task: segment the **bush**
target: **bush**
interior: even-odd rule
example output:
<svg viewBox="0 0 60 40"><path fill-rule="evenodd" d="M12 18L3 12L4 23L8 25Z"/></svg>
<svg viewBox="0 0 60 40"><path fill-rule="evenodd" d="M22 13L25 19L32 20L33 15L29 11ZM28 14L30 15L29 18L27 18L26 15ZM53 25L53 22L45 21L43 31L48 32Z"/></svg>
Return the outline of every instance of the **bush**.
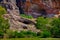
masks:
<svg viewBox="0 0 60 40"><path fill-rule="evenodd" d="M6 10L2 7L0 5L0 16L6 13Z"/></svg>
<svg viewBox="0 0 60 40"><path fill-rule="evenodd" d="M60 19L58 18L54 18L51 23L52 27L51 30L51 34L54 36L52 37L59 38L60 38Z"/></svg>
<svg viewBox="0 0 60 40"><path fill-rule="evenodd" d="M6 30L7 38L15 38L15 31L9 30L10 29Z"/></svg>
<svg viewBox="0 0 60 40"><path fill-rule="evenodd" d="M32 37L36 37L37 36L36 33L29 31L20 31L22 32L14 31L7 31L7 34L9 38L24 38L28 37L28 38Z"/></svg>
<svg viewBox="0 0 60 40"><path fill-rule="evenodd" d="M36 27L36 28L41 30L43 32L39 33L36 33L41 36L38 36L44 38L47 37L51 37L52 36L50 31L51 27L52 27L50 23L51 23L51 20L48 18L41 17L37 18L36 22L37 20ZM52 19L52 18L51 17L51 19Z"/></svg>
<svg viewBox="0 0 60 40"><path fill-rule="evenodd" d="M43 30L46 29L46 24L48 24L48 20L46 19L43 18L45 17L39 17L40 18L37 18L36 22L37 22L36 24L36 28L39 29Z"/></svg>
<svg viewBox="0 0 60 40"><path fill-rule="evenodd" d="M4 31L5 33L6 29L9 29L9 25L10 26L7 19L6 21L1 15L0 18L0 30Z"/></svg>
<svg viewBox="0 0 60 40"><path fill-rule="evenodd" d="M51 33L48 31L45 31L41 32L41 37L43 38L47 38L51 37Z"/></svg>
<svg viewBox="0 0 60 40"><path fill-rule="evenodd" d="M37 18L37 20L36 27L42 31L43 32L39 34L41 38L41 34L42 36L43 37L51 37L60 38L60 18L51 18L51 20L49 19L48 21L48 18L43 19L45 18L42 17L41 17ZM48 33L48 31L49 31L49 32Z"/></svg>
<svg viewBox="0 0 60 40"><path fill-rule="evenodd" d="M1 29L0 31L0 38L3 38L4 34L4 33Z"/></svg>
<svg viewBox="0 0 60 40"><path fill-rule="evenodd" d="M23 34L26 32L22 31L20 32L15 32L15 36L18 38L23 38L27 35Z"/></svg>
<svg viewBox="0 0 60 40"><path fill-rule="evenodd" d="M51 37L51 33L48 31L41 31L43 32L38 32L37 35L37 37L42 38L47 38Z"/></svg>
<svg viewBox="0 0 60 40"><path fill-rule="evenodd" d="M37 36L35 32L29 31L21 31L18 36L18 34L17 33L18 37L23 38L28 37L28 38L32 37L36 37Z"/></svg>
<svg viewBox="0 0 60 40"><path fill-rule="evenodd" d="M8 20L4 19L3 16L6 12L6 10L2 7L0 5L0 30L4 31L5 32L7 28L8 30L9 26Z"/></svg>
<svg viewBox="0 0 60 40"><path fill-rule="evenodd" d="M4 19L3 15L7 12L6 11L3 7L0 6L0 36L4 36L4 34L5 34L7 29L9 29L9 25L10 26L8 22L8 19Z"/></svg>
<svg viewBox="0 0 60 40"><path fill-rule="evenodd" d="M30 19L34 18L32 16L23 14L20 14L21 17Z"/></svg>
<svg viewBox="0 0 60 40"><path fill-rule="evenodd" d="M6 34L8 35L8 38L24 38L25 36L26 35L22 32L15 31L9 30L9 32L8 30Z"/></svg>
<svg viewBox="0 0 60 40"><path fill-rule="evenodd" d="M26 37L37 37L37 34L36 33L31 31L27 31L26 33Z"/></svg>

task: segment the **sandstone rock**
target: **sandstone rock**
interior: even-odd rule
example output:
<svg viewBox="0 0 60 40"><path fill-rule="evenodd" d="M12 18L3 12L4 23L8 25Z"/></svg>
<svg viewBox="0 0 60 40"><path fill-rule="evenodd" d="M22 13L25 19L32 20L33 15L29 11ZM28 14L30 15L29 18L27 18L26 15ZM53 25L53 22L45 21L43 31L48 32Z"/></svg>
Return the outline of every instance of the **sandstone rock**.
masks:
<svg viewBox="0 0 60 40"><path fill-rule="evenodd" d="M22 18L20 16L19 10L17 6L16 5L16 1L14 0L7 0L9 1L4 0L3 4L0 5L3 5L3 8L4 6L7 11L7 14L4 15L5 18L9 19L10 29L13 30L19 30L17 31L25 30L29 30L33 31L38 32L38 31L35 26L35 23L32 21L28 19Z"/></svg>

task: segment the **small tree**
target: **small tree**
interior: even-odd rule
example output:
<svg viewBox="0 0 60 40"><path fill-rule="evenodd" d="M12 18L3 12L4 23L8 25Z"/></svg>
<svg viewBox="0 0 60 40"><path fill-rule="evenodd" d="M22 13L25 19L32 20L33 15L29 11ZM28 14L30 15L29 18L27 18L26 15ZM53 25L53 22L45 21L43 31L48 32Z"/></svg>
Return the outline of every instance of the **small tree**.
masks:
<svg viewBox="0 0 60 40"><path fill-rule="evenodd" d="M58 18L54 18L51 23L52 27L51 30L51 34L54 36L52 37L56 37L60 38L60 19Z"/></svg>
<svg viewBox="0 0 60 40"><path fill-rule="evenodd" d="M36 33L31 31L27 31L26 33L26 37L37 37L37 34Z"/></svg>
<svg viewBox="0 0 60 40"><path fill-rule="evenodd" d="M9 28L9 25L8 20L4 19L3 15L6 14L6 10L2 7L0 5L0 30L5 30Z"/></svg>
<svg viewBox="0 0 60 40"><path fill-rule="evenodd" d="M49 25L50 21L49 23L50 19L48 18L41 17L37 18L36 28L40 29L42 32L37 34L41 36L38 37L46 38L47 37L51 37L50 28L50 23Z"/></svg>
<svg viewBox="0 0 60 40"><path fill-rule="evenodd" d="M40 18L37 18L36 22L37 22L36 24L36 28L44 30L42 29L45 29L48 22L48 20L46 19L43 18L45 17L39 17Z"/></svg>
<svg viewBox="0 0 60 40"><path fill-rule="evenodd" d="M42 31L37 33L37 37L42 38L47 38L51 37L51 32L49 31Z"/></svg>
<svg viewBox="0 0 60 40"><path fill-rule="evenodd" d="M51 32L49 31L42 31L41 34L41 38L47 38L51 37Z"/></svg>
<svg viewBox="0 0 60 40"><path fill-rule="evenodd" d="M2 30L2 32L0 31L0 35L1 33L3 34L2 32L6 33L6 31L9 28L9 23L8 23L8 20L4 19L3 15L6 13L6 10L4 8L0 6L0 30Z"/></svg>

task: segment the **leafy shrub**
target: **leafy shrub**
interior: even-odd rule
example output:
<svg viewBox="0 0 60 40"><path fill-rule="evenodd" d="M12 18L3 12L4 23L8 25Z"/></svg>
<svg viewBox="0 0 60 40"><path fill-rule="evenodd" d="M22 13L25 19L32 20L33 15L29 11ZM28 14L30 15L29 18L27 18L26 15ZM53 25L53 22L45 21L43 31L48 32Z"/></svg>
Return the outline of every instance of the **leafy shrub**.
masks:
<svg viewBox="0 0 60 40"><path fill-rule="evenodd" d="M4 19L1 15L0 18L0 30L4 31L5 33L6 29L9 29L9 25L10 26L8 22L8 20Z"/></svg>
<svg viewBox="0 0 60 40"><path fill-rule="evenodd" d="M46 38L51 37L51 33L48 31L43 31L42 33L41 31L41 36L42 38Z"/></svg>
<svg viewBox="0 0 60 40"><path fill-rule="evenodd" d="M29 15L21 14L20 15L20 16L25 18L32 19L33 17Z"/></svg>
<svg viewBox="0 0 60 40"><path fill-rule="evenodd" d="M38 36L43 38L50 37L52 36L50 31L51 27L50 22L52 21L48 18L40 17L38 18L37 18L36 22L37 22L36 24L36 28L41 30L42 32L41 33L37 33L37 34L40 35Z"/></svg>
<svg viewBox="0 0 60 40"><path fill-rule="evenodd" d="M26 34L27 37L36 37L38 35L36 33L31 31L27 31Z"/></svg>
<svg viewBox="0 0 60 40"><path fill-rule="evenodd" d="M26 35L22 33L24 32L21 32L9 30L9 32L8 30L6 34L8 35L8 38L24 38L25 36Z"/></svg>
<svg viewBox="0 0 60 40"><path fill-rule="evenodd" d="M60 18L51 18L51 20L44 19L43 17L41 18L40 16L37 20L37 22L36 27L42 31L43 32L39 34L41 38L42 37L53 37L60 38ZM50 27L46 25L49 24L50 26Z"/></svg>
<svg viewBox="0 0 60 40"><path fill-rule="evenodd" d="M10 26L8 22L8 19L4 19L3 15L7 12L6 11L3 7L0 6L0 36L4 36L4 34L5 34L7 29L9 29L9 25Z"/></svg>
<svg viewBox="0 0 60 40"><path fill-rule="evenodd" d="M54 18L51 23L52 26L51 30L51 34L54 36L52 37L60 38L60 19L58 18Z"/></svg>
<svg viewBox="0 0 60 40"><path fill-rule="evenodd" d="M45 17L39 17L38 19L37 17L36 23L37 21L36 26L37 27L35 28L40 29L44 30L46 27L47 22L48 24L48 20L46 19L43 18Z"/></svg>
<svg viewBox="0 0 60 40"><path fill-rule="evenodd" d="M4 31L9 28L9 25L8 20L7 20L3 18L3 14L7 13L6 12L6 10L2 7L0 5L0 30L3 30Z"/></svg>
<svg viewBox="0 0 60 40"><path fill-rule="evenodd" d="M18 38L23 38L27 35L23 34L26 32L22 31L20 32L15 32L15 36Z"/></svg>
<svg viewBox="0 0 60 40"><path fill-rule="evenodd" d="M28 37L28 38L32 37L36 37L36 33L29 31L20 31L22 32L14 31L7 31L7 34L9 38L23 38Z"/></svg>
<svg viewBox="0 0 60 40"><path fill-rule="evenodd" d="M8 38L15 38L15 31L9 30L10 29L6 30L6 35L7 33Z"/></svg>
<svg viewBox="0 0 60 40"><path fill-rule="evenodd" d="M2 7L0 5L0 16L6 13L6 10Z"/></svg>
<svg viewBox="0 0 60 40"><path fill-rule="evenodd" d="M37 35L37 37L42 38L47 38L51 37L51 35L50 31L41 31L43 32L38 32Z"/></svg>
<svg viewBox="0 0 60 40"><path fill-rule="evenodd" d="M0 38L3 38L4 34L4 33L1 29L0 31Z"/></svg>

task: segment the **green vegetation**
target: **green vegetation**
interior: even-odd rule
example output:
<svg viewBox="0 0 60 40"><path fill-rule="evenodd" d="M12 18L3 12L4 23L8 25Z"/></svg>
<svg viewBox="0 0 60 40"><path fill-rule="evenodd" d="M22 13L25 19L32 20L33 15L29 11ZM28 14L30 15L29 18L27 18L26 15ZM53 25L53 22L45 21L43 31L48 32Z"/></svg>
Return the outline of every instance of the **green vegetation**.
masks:
<svg viewBox="0 0 60 40"><path fill-rule="evenodd" d="M32 16L23 14L20 14L21 17L30 19L34 18Z"/></svg>
<svg viewBox="0 0 60 40"><path fill-rule="evenodd" d="M2 7L0 5L0 15L2 15L6 13L6 10Z"/></svg>
<svg viewBox="0 0 60 40"><path fill-rule="evenodd" d="M40 37L44 38L49 37L60 38L60 18L49 18L51 19L47 18L40 17L38 18L37 18L36 22L37 20L36 27L36 28L41 30L42 32L41 31L39 35L41 36Z"/></svg>
<svg viewBox="0 0 60 40"><path fill-rule="evenodd" d="M46 19L43 18L45 17L41 17L37 18L36 22L37 21L36 25L37 29L42 29L43 31L46 27L47 22L48 24L48 20Z"/></svg>
<svg viewBox="0 0 60 40"><path fill-rule="evenodd" d="M4 31L9 28L9 24L7 19L6 21L1 15L0 20L0 30L3 30Z"/></svg>
<svg viewBox="0 0 60 40"><path fill-rule="evenodd" d="M10 31L7 31L8 38L30 38L38 36L37 35L36 33L29 31L23 31L17 32L19 31L14 31L8 30Z"/></svg>
<svg viewBox="0 0 60 40"><path fill-rule="evenodd" d="M36 28L42 31L38 32L37 34L36 32L28 31L18 31L20 32L16 31L9 30L9 26L10 26L8 22L8 19L4 19L3 15L7 12L6 11L3 7L0 6L0 38L2 38L6 36L7 38L60 38L60 18L50 18L38 17L36 21ZM21 17L28 18L28 19L32 19L33 17L32 16L28 16L24 14L21 14ZM24 40L25 39L23 39L23 40Z"/></svg>
<svg viewBox="0 0 60 40"><path fill-rule="evenodd" d="M3 15L7 12L6 11L3 7L0 6L0 38L4 36L4 33L6 33L6 31L9 27L9 25L8 20L4 19Z"/></svg>
<svg viewBox="0 0 60 40"><path fill-rule="evenodd" d="M52 37L59 38L60 38L60 18L54 18L51 23L52 27L51 30L51 34L54 36Z"/></svg>
<svg viewBox="0 0 60 40"><path fill-rule="evenodd" d="M41 33L41 38L47 38L51 37L51 33L48 31L44 31L42 32Z"/></svg>

